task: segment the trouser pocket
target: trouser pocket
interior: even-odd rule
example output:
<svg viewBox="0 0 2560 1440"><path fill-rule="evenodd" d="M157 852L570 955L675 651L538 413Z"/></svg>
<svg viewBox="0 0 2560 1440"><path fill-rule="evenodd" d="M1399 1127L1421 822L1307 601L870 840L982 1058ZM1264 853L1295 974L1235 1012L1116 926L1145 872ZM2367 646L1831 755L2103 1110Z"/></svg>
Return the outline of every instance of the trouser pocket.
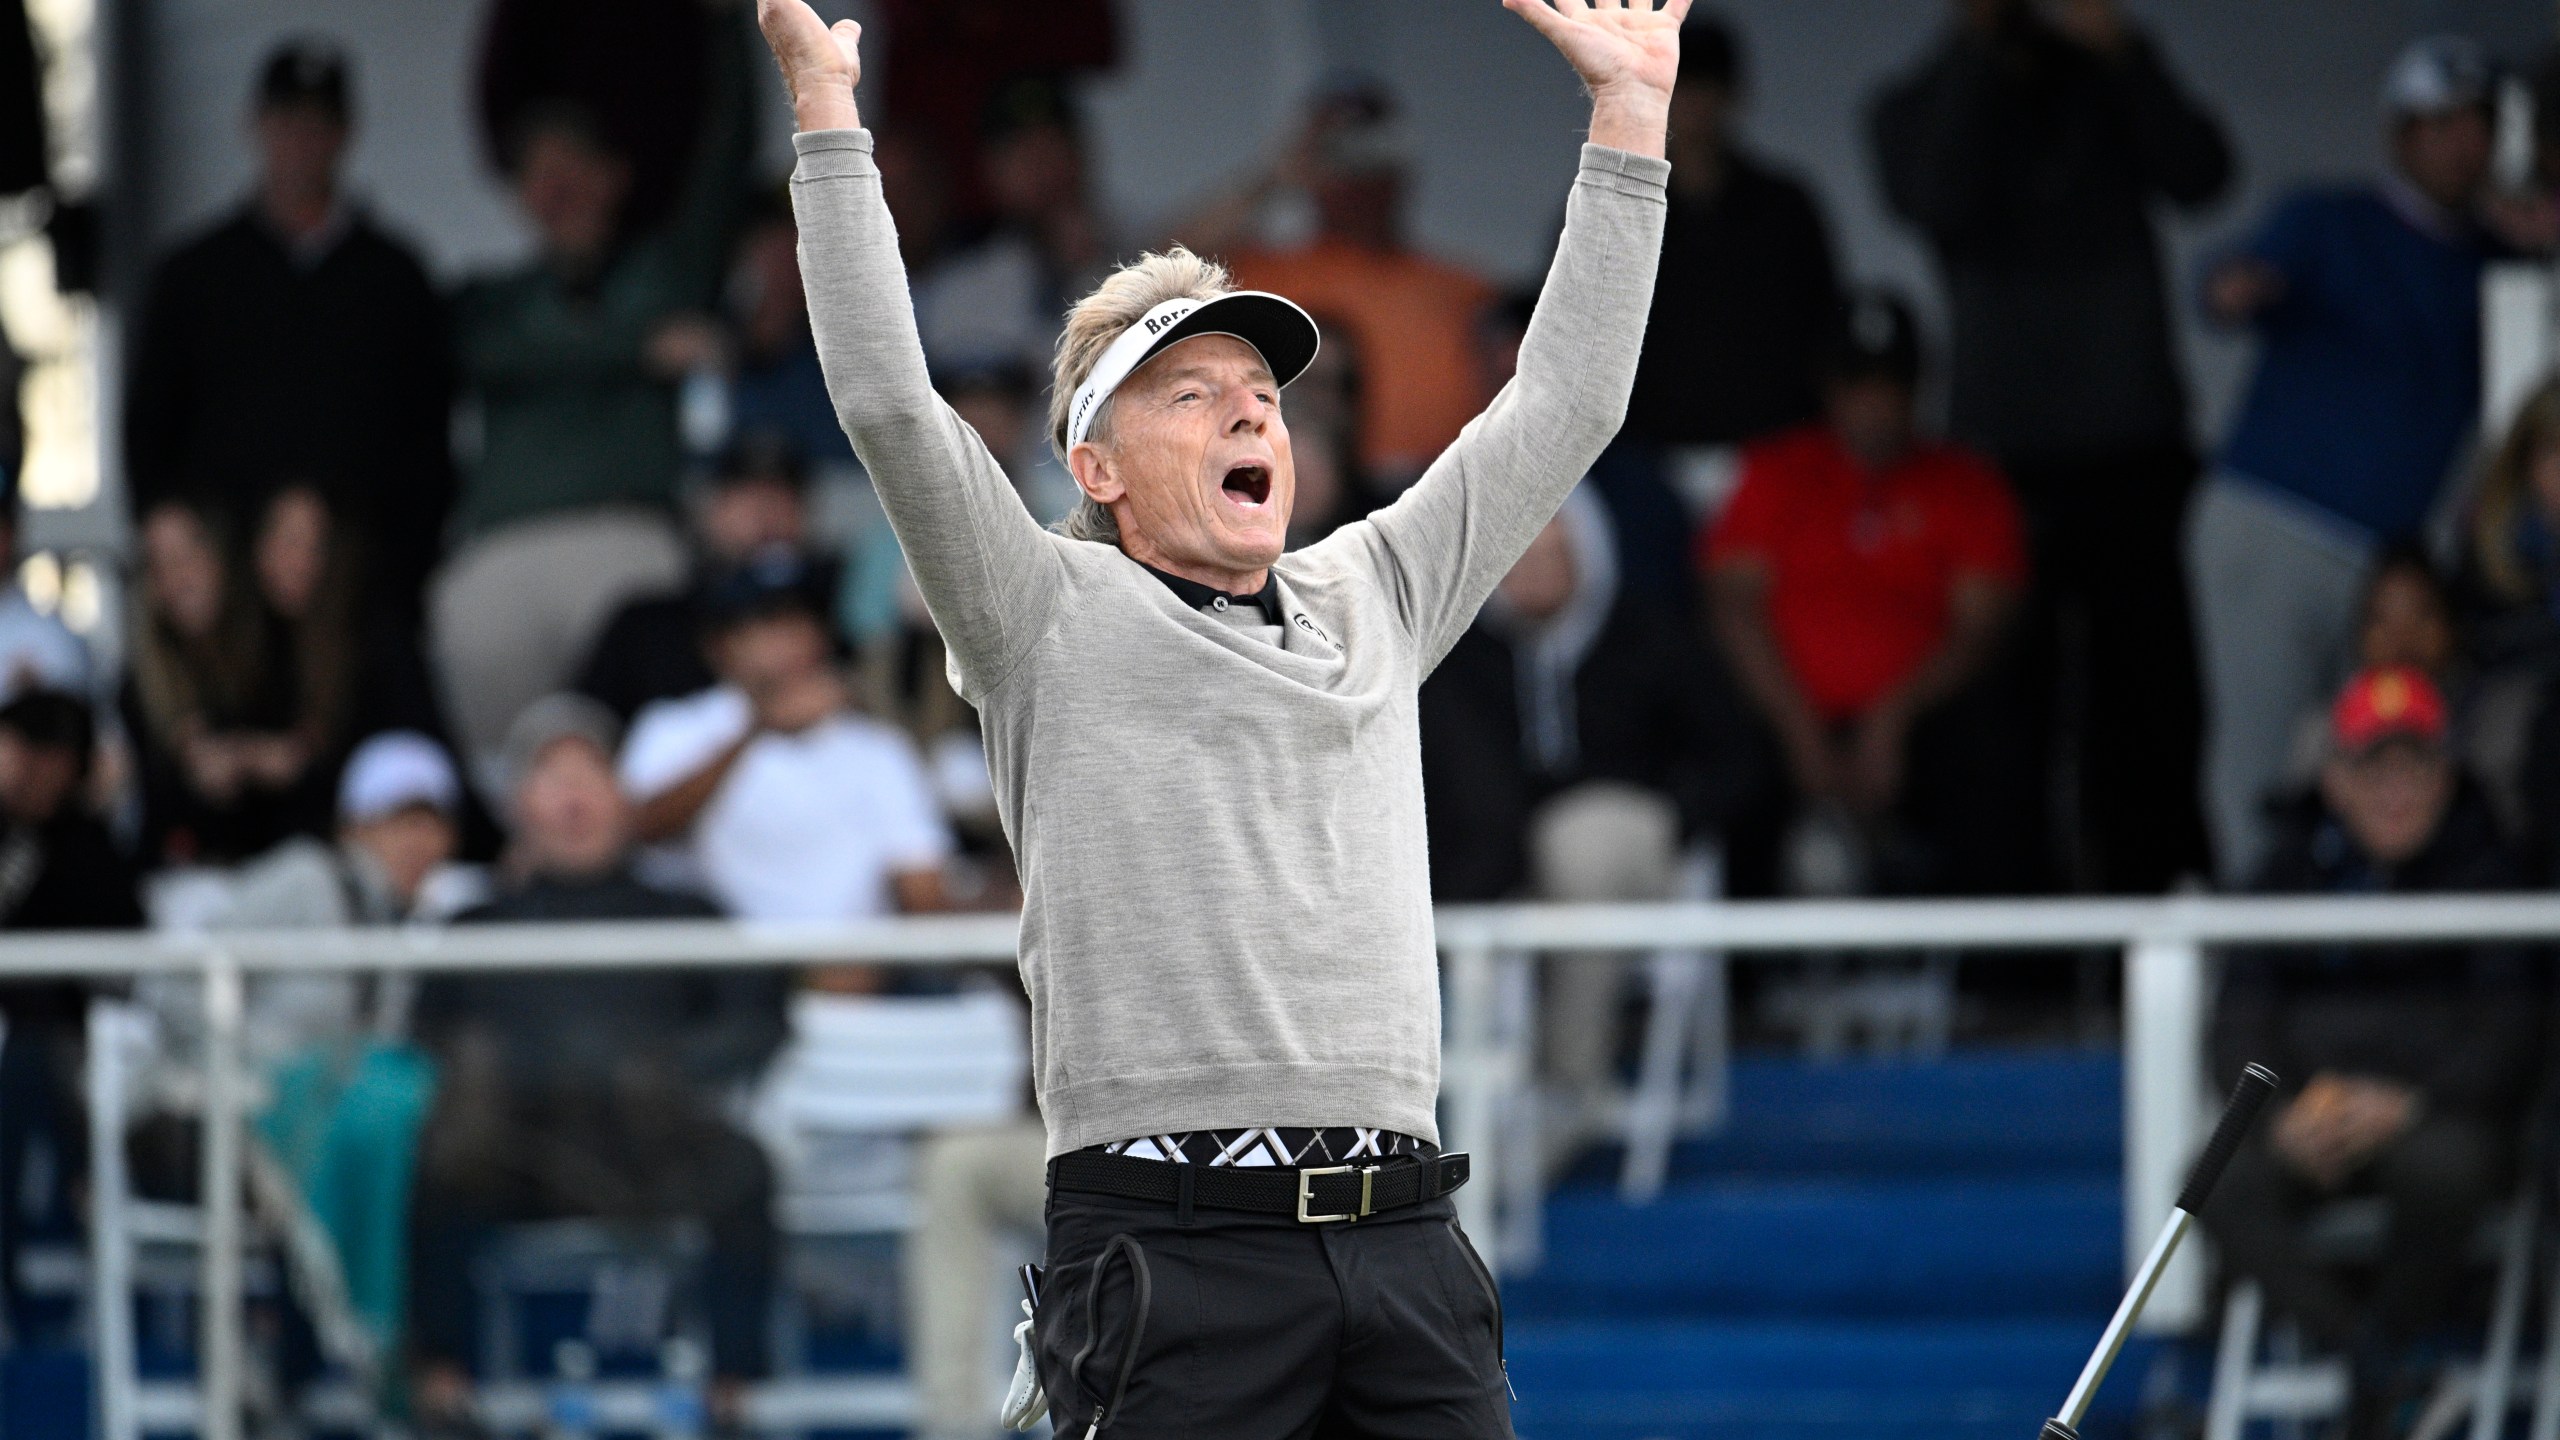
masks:
<svg viewBox="0 0 2560 1440"><path fill-rule="evenodd" d="M1455 1218L1443 1222L1468 1268L1483 1292L1490 1312L1492 1332L1497 1358L1503 1358L1507 1374L1507 1358L1504 1351L1503 1329L1504 1323L1502 1304L1498 1288L1487 1266L1464 1233Z"/></svg>
<svg viewBox="0 0 2560 1440"><path fill-rule="evenodd" d="M1144 1248L1125 1231L1106 1243L1069 1294L1058 1293L1056 1272L1049 1277L1053 1289L1043 1299L1034 1323L1056 1434L1064 1440L1087 1440L1102 1433L1125 1398L1142 1347L1153 1300L1153 1278Z"/></svg>

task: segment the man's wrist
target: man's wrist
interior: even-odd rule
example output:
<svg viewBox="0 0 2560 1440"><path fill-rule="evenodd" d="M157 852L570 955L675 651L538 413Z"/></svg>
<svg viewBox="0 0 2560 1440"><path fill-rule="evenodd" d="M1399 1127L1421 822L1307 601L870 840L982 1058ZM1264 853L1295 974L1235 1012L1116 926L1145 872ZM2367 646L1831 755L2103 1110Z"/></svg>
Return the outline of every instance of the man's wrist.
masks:
<svg viewBox="0 0 2560 1440"><path fill-rule="evenodd" d="M1668 93L1650 90L1631 91L1613 89L1594 92L1592 117L1589 134L1591 143L1653 158L1665 158L1669 100Z"/></svg>
<svg viewBox="0 0 2560 1440"><path fill-rule="evenodd" d="M802 132L860 128L861 124L852 86L839 80L811 80L795 85L793 98L796 128Z"/></svg>

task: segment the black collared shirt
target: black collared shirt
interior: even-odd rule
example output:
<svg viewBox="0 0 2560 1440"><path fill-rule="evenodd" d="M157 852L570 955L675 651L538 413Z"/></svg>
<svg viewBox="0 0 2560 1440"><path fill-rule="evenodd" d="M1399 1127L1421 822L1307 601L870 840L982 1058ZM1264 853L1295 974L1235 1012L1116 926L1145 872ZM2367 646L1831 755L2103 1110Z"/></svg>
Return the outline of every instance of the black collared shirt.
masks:
<svg viewBox="0 0 2560 1440"><path fill-rule="evenodd" d="M1232 594L1140 562L1136 562L1162 582L1186 604L1195 609L1223 612L1235 606L1249 604L1257 607L1271 626L1283 626L1285 622L1275 576L1267 571L1265 585L1250 595Z"/></svg>

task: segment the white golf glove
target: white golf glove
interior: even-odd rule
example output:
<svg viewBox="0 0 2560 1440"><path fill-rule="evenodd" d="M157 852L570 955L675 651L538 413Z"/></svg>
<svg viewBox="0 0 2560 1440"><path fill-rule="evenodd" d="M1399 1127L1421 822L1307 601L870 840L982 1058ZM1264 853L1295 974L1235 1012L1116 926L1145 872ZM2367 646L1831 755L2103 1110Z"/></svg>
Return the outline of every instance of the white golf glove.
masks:
<svg viewBox="0 0 2560 1440"><path fill-rule="evenodd" d="M1032 1308L1027 1300L1020 1304L1026 1318L1014 1328L1013 1335L1019 1347L1017 1366L999 1414L1000 1423L1010 1430L1025 1432L1048 1412L1048 1400L1038 1378L1032 1338Z"/></svg>

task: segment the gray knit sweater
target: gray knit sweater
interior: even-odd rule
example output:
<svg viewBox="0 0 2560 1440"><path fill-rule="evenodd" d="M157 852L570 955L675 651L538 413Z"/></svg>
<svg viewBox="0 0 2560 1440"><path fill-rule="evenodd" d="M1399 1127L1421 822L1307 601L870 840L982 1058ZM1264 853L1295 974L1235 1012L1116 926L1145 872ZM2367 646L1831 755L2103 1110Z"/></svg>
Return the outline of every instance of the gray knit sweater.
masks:
<svg viewBox="0 0 2560 1440"><path fill-rule="evenodd" d="M1586 145L1555 260L1511 384L1396 503L1275 565L1288 625L1242 629L1192 609L1118 549L1044 532L975 434L931 389L867 131L799 134L793 191L810 312L830 396L879 493L948 648L956 686L980 713L1001 816L1019 859L1026 897L1019 962L1033 1010L1033 1062L1051 1153L1139 1135L1246 1126L1374 1126L1436 1140L1440 1021L1416 709L1417 688L1619 427L1635 369L1663 227L1666 162Z"/></svg>

